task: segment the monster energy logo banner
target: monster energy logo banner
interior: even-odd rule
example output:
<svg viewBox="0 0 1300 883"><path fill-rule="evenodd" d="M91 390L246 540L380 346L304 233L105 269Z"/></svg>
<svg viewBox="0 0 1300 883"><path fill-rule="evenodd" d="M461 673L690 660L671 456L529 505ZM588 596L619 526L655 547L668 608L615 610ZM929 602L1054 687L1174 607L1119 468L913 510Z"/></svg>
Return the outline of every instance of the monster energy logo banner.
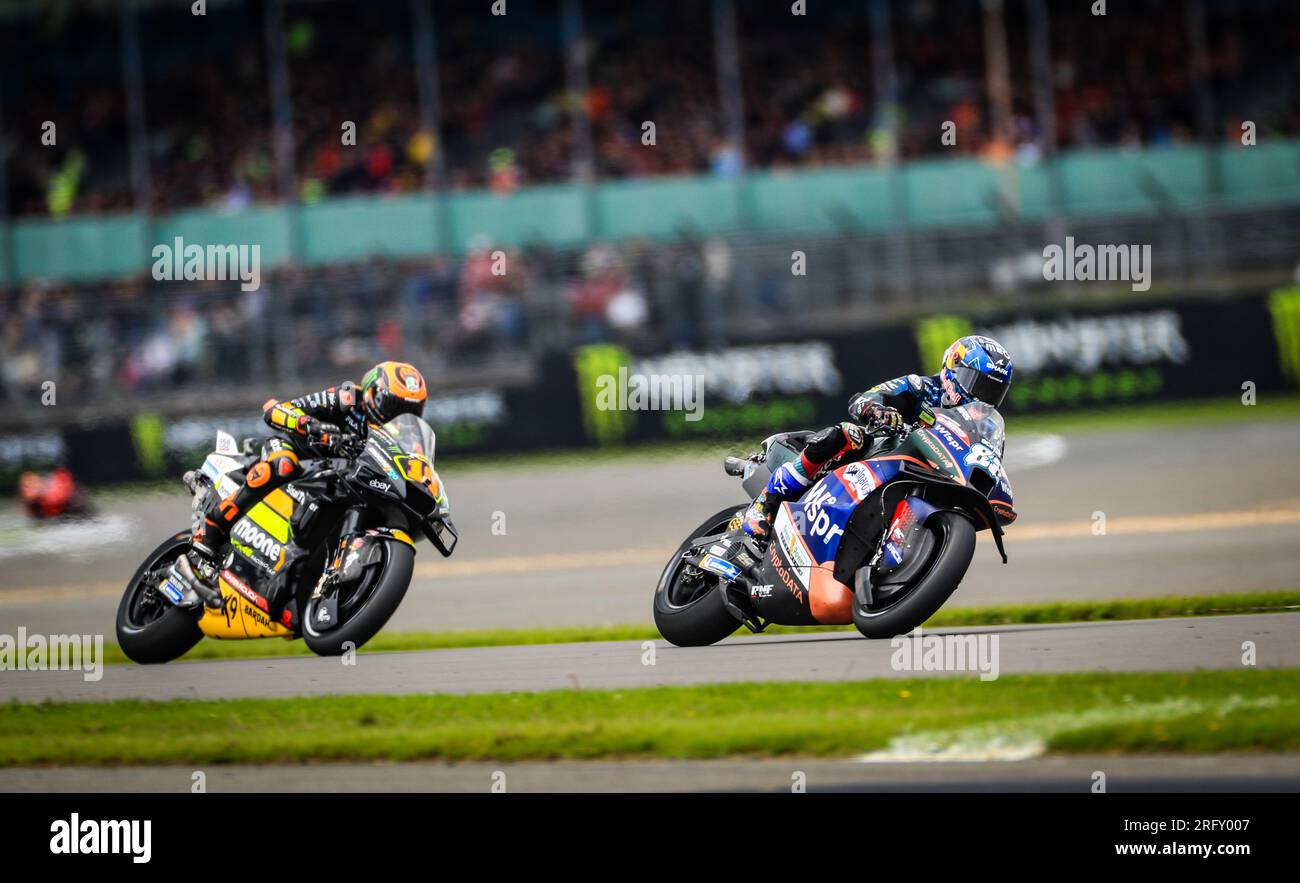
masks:
<svg viewBox="0 0 1300 883"><path fill-rule="evenodd" d="M620 441L629 433L635 421L635 413L627 410L605 409L600 408L597 401L601 377L618 373L620 367L628 365L631 360L630 353L622 347L611 344L598 344L583 347L577 350L574 357L574 364L582 407L584 428L588 436L603 445Z"/></svg>
<svg viewBox="0 0 1300 883"><path fill-rule="evenodd" d="M152 476L162 474L165 468L165 434L161 418L156 413L144 412L135 416L131 423L131 435L141 470L145 475Z"/></svg>
<svg viewBox="0 0 1300 883"><path fill-rule="evenodd" d="M682 379L682 389L696 397L685 396L679 409L685 412L683 419L698 419L698 411L691 411L691 401L699 402L700 384L707 387L709 397L740 404L760 396L791 396L815 393L831 395L841 391L842 381L831 346L819 340L786 344L734 347L705 353L677 352L651 358L633 359L628 350L613 344L599 344L581 348L575 353L574 362L587 435L603 445L624 439L635 425L636 411L644 408L619 405L611 407L609 389L610 378Z"/></svg>
<svg viewBox="0 0 1300 883"><path fill-rule="evenodd" d="M1056 368L1067 368L1088 374L1108 365L1142 366L1162 363L1180 365L1186 363L1189 353L1189 345L1182 332L1180 316L1171 309L1144 312L1124 313L1050 321L1022 320L986 329L980 332L996 339L1011 353L1018 373L1035 374Z"/></svg>
<svg viewBox="0 0 1300 883"><path fill-rule="evenodd" d="M1184 364L1189 356L1189 345L1182 332L1180 318L1172 309L1045 321L1026 319L980 329L976 332L994 338L1011 352L1018 375L1032 375L1060 367L1091 374L1105 365L1141 366L1161 363ZM926 373L937 370L945 348L959 337L973 333L971 322L961 317L941 316L920 321L916 328L916 340Z"/></svg>
<svg viewBox="0 0 1300 883"><path fill-rule="evenodd" d="M1269 300L1269 306L1272 317L1273 329L1280 360L1280 366L1285 377L1294 383L1300 383L1300 285L1274 291Z"/></svg>

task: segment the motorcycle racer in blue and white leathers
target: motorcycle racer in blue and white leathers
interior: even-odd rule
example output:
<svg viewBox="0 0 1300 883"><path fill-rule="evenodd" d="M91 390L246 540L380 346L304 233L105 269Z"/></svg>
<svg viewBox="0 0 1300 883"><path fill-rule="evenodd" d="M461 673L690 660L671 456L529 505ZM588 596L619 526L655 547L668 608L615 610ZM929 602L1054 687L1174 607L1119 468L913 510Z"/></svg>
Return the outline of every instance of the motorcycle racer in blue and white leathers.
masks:
<svg viewBox="0 0 1300 883"><path fill-rule="evenodd" d="M938 373L930 376L911 374L887 381L853 397L847 407L851 420L832 425L811 436L798 458L781 466L771 476L766 487L743 513L736 516L728 527L762 541L768 538L773 518L782 503L798 499L809 486L825 472L861 457L868 450L870 437L880 430L897 430L916 422L926 408L955 407L978 400L998 408L1004 399L1012 381L1013 365L1009 353L993 339L982 336L963 336L946 349Z"/></svg>

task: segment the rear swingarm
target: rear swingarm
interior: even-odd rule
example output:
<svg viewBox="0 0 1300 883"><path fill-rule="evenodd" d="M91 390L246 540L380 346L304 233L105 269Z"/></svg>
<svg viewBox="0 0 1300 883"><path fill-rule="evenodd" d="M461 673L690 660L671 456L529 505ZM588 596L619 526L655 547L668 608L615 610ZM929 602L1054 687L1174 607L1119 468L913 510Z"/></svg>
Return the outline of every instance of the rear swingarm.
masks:
<svg viewBox="0 0 1300 883"><path fill-rule="evenodd" d="M723 536L706 538L689 553L683 555L683 563L718 578L717 590L723 606L728 612L753 633L761 633L768 625L749 607L748 598L752 575L762 559L763 553L752 539Z"/></svg>

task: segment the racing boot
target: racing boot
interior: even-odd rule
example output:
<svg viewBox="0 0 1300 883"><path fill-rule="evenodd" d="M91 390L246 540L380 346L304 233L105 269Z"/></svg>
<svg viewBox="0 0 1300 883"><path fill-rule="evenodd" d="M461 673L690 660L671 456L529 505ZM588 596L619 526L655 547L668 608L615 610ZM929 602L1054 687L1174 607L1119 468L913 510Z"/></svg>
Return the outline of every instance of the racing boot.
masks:
<svg viewBox="0 0 1300 883"><path fill-rule="evenodd" d="M205 606L216 609L222 606L222 598L218 583L218 570L213 546L219 547L225 540L221 527L205 510L211 497L209 487L204 494L195 497L190 545L188 550L175 561L160 585L161 590L175 603L193 603L197 596ZM192 473L187 473L184 481L192 486L197 477ZM220 513L219 505L214 514Z"/></svg>
<svg viewBox="0 0 1300 883"><path fill-rule="evenodd" d="M741 531L763 544L769 538L772 520L782 500L776 498L765 488L748 508L736 514L728 525L728 531Z"/></svg>
<svg viewBox="0 0 1300 883"><path fill-rule="evenodd" d="M773 472L766 487L746 510L735 517L729 525L729 530L743 530L748 536L765 543L769 536L773 520L782 503L799 497L811 482L804 472L801 459L783 464Z"/></svg>

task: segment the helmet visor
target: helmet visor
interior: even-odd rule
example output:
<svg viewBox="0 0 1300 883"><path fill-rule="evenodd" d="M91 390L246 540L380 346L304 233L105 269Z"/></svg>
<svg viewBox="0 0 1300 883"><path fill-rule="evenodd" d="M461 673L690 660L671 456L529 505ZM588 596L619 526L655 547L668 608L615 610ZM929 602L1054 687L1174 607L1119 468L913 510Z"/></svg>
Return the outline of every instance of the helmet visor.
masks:
<svg viewBox="0 0 1300 883"><path fill-rule="evenodd" d="M386 423L404 414L410 414L421 418L424 409L425 401L421 399L415 399L397 395L392 391L385 390L374 396L375 412L378 419L381 423Z"/></svg>
<svg viewBox="0 0 1300 883"><path fill-rule="evenodd" d="M965 366L958 366L951 369L955 380L972 398L986 403L994 407L1000 407L1009 387L1008 383L982 373L973 367Z"/></svg>

